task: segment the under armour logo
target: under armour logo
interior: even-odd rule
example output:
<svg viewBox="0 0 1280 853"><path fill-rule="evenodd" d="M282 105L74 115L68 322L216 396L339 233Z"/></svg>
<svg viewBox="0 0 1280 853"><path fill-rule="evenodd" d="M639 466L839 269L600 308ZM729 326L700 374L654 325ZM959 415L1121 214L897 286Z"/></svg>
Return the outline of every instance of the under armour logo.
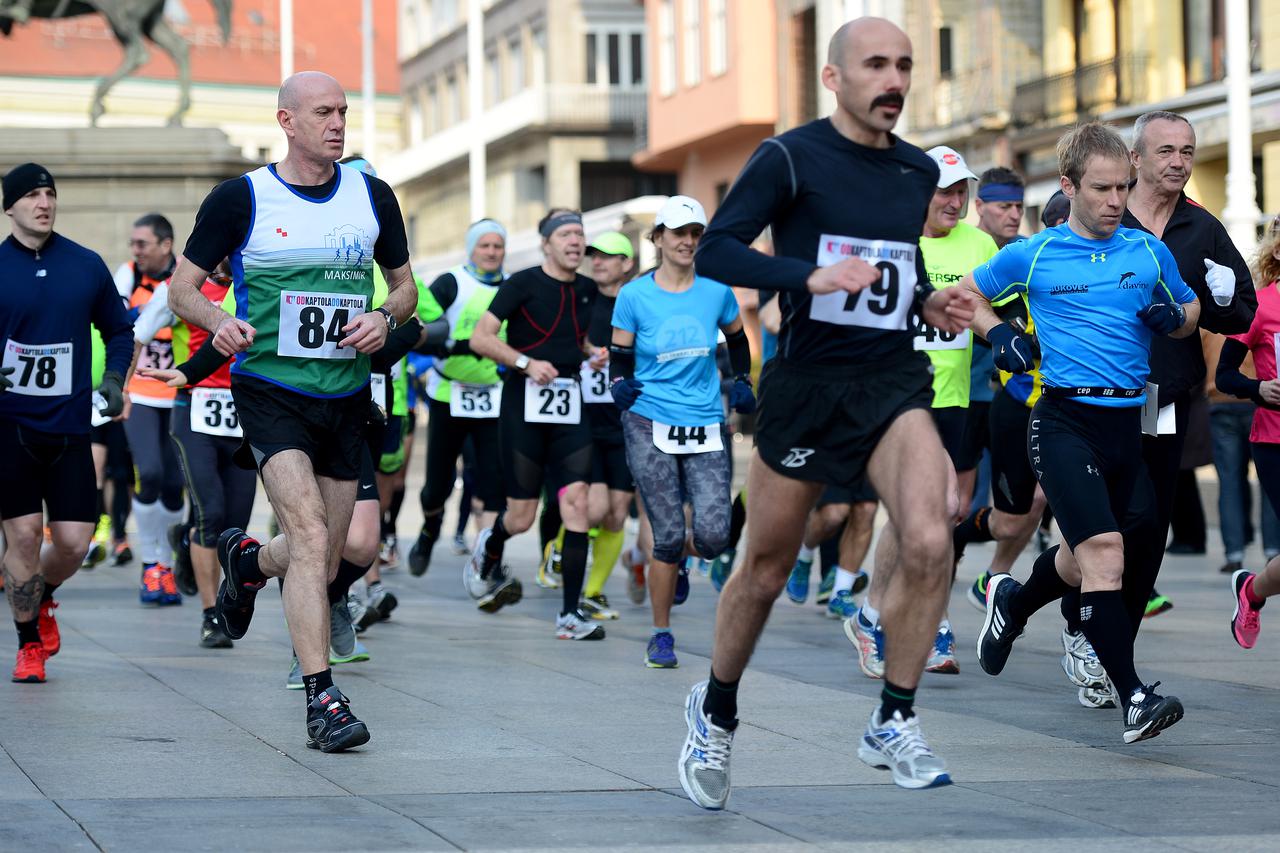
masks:
<svg viewBox="0 0 1280 853"><path fill-rule="evenodd" d="M276 233L283 237L287 237L287 231L286 231L279 227L276 228Z"/></svg>
<svg viewBox="0 0 1280 853"><path fill-rule="evenodd" d="M1082 622L1087 621L1091 618L1093 610L1093 605L1083 606L1080 609L1080 618Z"/></svg>
<svg viewBox="0 0 1280 853"><path fill-rule="evenodd" d="M1099 252L1097 253L1090 253L1090 259L1091 263L1096 262L1106 262L1106 252Z"/></svg>
<svg viewBox="0 0 1280 853"><path fill-rule="evenodd" d="M815 453L815 449L807 448L800 448L792 447L788 455L782 459L780 463L783 467L794 468L801 467L805 465L809 457Z"/></svg>

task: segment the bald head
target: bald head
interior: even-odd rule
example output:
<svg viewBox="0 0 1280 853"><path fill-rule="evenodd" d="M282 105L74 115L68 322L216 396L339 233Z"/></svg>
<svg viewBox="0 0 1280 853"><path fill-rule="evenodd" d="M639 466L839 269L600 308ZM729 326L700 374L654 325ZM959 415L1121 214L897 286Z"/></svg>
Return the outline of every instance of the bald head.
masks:
<svg viewBox="0 0 1280 853"><path fill-rule="evenodd" d="M906 44L906 53L910 54L910 40L904 31L888 19L867 16L850 20L838 28L829 41L827 60L828 64L843 68L850 57L857 56L871 49L875 45L891 44L896 45Z"/></svg>
<svg viewBox="0 0 1280 853"><path fill-rule="evenodd" d="M327 73L316 71L304 71L293 74L282 83L278 95L278 109L299 110L305 102L315 97L334 93L342 94L342 88L336 79Z"/></svg>

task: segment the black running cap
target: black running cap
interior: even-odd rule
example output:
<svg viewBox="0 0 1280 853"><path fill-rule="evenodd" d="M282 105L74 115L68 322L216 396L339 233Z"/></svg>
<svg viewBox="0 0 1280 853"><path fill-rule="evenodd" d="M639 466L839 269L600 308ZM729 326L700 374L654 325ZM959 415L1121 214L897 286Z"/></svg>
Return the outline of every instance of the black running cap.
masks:
<svg viewBox="0 0 1280 853"><path fill-rule="evenodd" d="M54 179L47 169L35 163L26 163L12 168L2 179L3 203L3 210L7 211L20 199L33 190L44 187L56 190Z"/></svg>

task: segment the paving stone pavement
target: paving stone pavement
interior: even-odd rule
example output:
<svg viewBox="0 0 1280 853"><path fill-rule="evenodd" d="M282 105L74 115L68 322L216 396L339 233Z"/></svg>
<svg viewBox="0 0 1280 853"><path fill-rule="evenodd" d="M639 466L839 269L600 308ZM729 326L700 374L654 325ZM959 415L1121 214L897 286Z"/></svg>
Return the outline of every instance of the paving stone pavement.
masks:
<svg viewBox="0 0 1280 853"><path fill-rule="evenodd" d="M1035 618L999 680L981 673L972 650L981 617L964 599L963 587L991 552L971 547L951 602L963 672L956 676L926 675L918 701L926 736L948 763L956 784L936 791L906 792L856 759L856 742L878 697L879 684L863 677L838 622L821 618L817 607L780 601L742 686L730 805L723 813L702 812L684 799L675 772L687 689L706 675L716 594L695 575L691 598L674 614L679 670L649 670L641 663L649 633L648 610L628 602L620 572L606 589L622 615L601 643L556 642L551 630L560 595L534 587L535 535L514 540L508 559L525 584L526 600L492 617L476 611L461 587L459 558L442 542L428 576L385 575L401 602L392 619L363 635L373 660L335 668L335 678L372 731L372 741L359 751L328 756L305 748L302 696L283 688L291 654L277 594L267 589L249 635L228 652L198 648L198 602L157 610L138 606L136 566L81 573L59 592L63 646L44 685L0 684L7 719L0 729L0 851L359 850L792 849L989 851L994 846L1043 850L1280 850L1276 822L1280 629L1266 625L1258 648L1245 653L1229 637L1230 598L1219 555L1168 558L1159 586L1177 606L1145 625L1138 644L1139 673L1184 701L1187 718L1155 740L1125 747L1118 712L1082 709L1058 666L1060 618L1052 607ZM419 520L412 485L400 529L414 530ZM254 529L265 529L265 501L260 501ZM1029 553L1014 574L1026 576Z"/></svg>

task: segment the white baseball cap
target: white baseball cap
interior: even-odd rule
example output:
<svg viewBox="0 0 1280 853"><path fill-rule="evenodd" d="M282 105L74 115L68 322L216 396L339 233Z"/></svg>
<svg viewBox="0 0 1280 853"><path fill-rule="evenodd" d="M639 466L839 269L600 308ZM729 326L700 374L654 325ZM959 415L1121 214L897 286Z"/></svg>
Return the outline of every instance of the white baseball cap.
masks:
<svg viewBox="0 0 1280 853"><path fill-rule="evenodd" d="M937 184L937 188L947 188L962 180L978 180L977 176L968 168L962 156L952 148L945 146L937 146L925 152L939 165L940 173Z"/></svg>
<svg viewBox="0 0 1280 853"><path fill-rule="evenodd" d="M703 206L695 199L680 194L669 198L657 214L654 225L674 229L690 224L698 224L706 226L708 222Z"/></svg>

